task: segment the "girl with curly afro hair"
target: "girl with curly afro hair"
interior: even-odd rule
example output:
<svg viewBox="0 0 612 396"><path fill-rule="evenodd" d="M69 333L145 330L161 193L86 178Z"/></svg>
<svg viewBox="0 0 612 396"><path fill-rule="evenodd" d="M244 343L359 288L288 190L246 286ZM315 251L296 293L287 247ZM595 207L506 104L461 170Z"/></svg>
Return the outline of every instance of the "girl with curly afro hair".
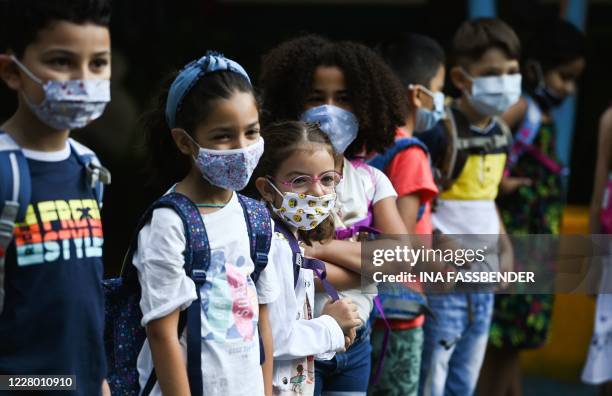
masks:
<svg viewBox="0 0 612 396"><path fill-rule="evenodd" d="M365 150L367 152L382 152L387 147L393 144L397 127L405 123L407 108L405 89L392 71L376 53L364 45L348 41L340 42L331 42L319 36L309 35L282 43L267 54L264 58L260 84L263 102L263 123L299 119L305 109L324 104L331 104L348 109L356 116L359 124L358 136L344 153L349 159ZM322 69L337 69L341 72L346 88L329 102L323 103L324 95L313 87Z"/></svg>
<svg viewBox="0 0 612 396"><path fill-rule="evenodd" d="M328 136L337 154L337 169L342 173L342 180L336 189L337 196L336 231L336 240L305 247L305 255L339 266L357 273L361 272L359 240L364 236L363 230L371 226L386 234L408 234L396 206L397 195L388 178L381 172L365 163L365 158L371 153L382 152L393 143L397 128L405 123L407 109L406 94L400 81L376 53L363 45L352 42L333 42L318 36L309 35L284 42L264 56L260 84L262 95L262 121L264 125L274 122L299 119L317 123ZM315 395L330 392L349 392L356 395L366 395L371 366L371 347L369 339L369 315L373 307L373 294L366 294L359 288L340 291L341 297L351 299L357 307L363 325L357 330L355 340L340 359L345 363L338 365L338 354L333 359L317 361L315 367ZM323 293L316 293L314 316L319 316L328 296Z"/></svg>

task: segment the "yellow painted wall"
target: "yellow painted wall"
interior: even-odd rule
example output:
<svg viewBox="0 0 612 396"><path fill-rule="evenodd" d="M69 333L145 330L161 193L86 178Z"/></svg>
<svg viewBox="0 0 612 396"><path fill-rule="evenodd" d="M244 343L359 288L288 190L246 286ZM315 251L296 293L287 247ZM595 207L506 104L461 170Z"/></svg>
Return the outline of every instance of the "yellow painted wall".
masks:
<svg viewBox="0 0 612 396"><path fill-rule="evenodd" d="M584 295L571 295L557 295L554 306L549 340L548 344L542 348L523 352L521 356L522 365L525 373L572 381L579 381L580 375L586 356L592 332L595 301L592 297ZM562 234L588 234L588 207L568 206L564 212L562 230Z"/></svg>

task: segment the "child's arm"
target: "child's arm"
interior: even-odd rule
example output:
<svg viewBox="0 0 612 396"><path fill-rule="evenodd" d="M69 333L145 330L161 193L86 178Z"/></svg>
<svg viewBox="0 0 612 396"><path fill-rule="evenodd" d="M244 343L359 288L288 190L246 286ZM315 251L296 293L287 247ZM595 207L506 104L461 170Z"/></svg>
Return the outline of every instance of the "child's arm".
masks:
<svg viewBox="0 0 612 396"><path fill-rule="evenodd" d="M418 212L421 204L420 195L418 192L400 197L397 201L397 205L399 213L408 232L411 235L416 233L416 228Z"/></svg>
<svg viewBox="0 0 612 396"><path fill-rule="evenodd" d="M331 263L357 273L361 273L361 243L359 242L336 240L331 240L324 243L315 242L310 246L304 246L305 256L315 258L326 262L327 263Z"/></svg>
<svg viewBox="0 0 612 396"><path fill-rule="evenodd" d="M106 379L104 379L102 385L102 396L111 396L111 393L109 385Z"/></svg>
<svg viewBox="0 0 612 396"><path fill-rule="evenodd" d="M349 334L352 328L361 325L355 305L346 298L333 303L327 302L320 317L309 319L295 319L295 305L282 302L276 302L271 305L270 309L276 321L271 324L273 330L275 346L274 351L274 359L281 360L292 360L309 356L313 356L343 351L345 344L345 334Z"/></svg>
<svg viewBox="0 0 612 396"><path fill-rule="evenodd" d="M521 97L518 102L509 108L501 117L504 122L509 126L511 130L516 130L520 125L526 115L527 109L527 101ZM531 186L533 182L531 179L523 177L504 176L500 183L499 190L500 194L504 195L513 193L518 189L524 186Z"/></svg>
<svg viewBox="0 0 612 396"><path fill-rule="evenodd" d="M147 324L146 329L147 337L150 347L156 374L162 393L166 395L189 396L190 391L186 367L177 332L180 312L178 309L167 316L153 320Z"/></svg>
<svg viewBox="0 0 612 396"><path fill-rule="evenodd" d="M272 332L269 319L268 308L267 304L259 304L259 320L258 324L261 337L262 337L265 360L262 366L262 371L264 382L265 396L272 396L272 381L273 371L274 349Z"/></svg>
<svg viewBox="0 0 612 396"><path fill-rule="evenodd" d="M359 288L361 285L361 276L357 273L337 265L325 262L328 281L338 290L345 290ZM318 292L323 292L325 291L319 279L315 277L315 290Z"/></svg>
<svg viewBox="0 0 612 396"><path fill-rule="evenodd" d="M373 226L381 232L381 233L389 235L404 235L409 234L398 211L395 195L377 201L373 206L373 220L374 218Z"/></svg>
<svg viewBox="0 0 612 396"><path fill-rule="evenodd" d="M600 233L600 214L602 206L605 187L610 169L612 144L612 108L603 114L601 118L599 128L598 149L594 184L590 212L589 224L590 232L594 234Z"/></svg>

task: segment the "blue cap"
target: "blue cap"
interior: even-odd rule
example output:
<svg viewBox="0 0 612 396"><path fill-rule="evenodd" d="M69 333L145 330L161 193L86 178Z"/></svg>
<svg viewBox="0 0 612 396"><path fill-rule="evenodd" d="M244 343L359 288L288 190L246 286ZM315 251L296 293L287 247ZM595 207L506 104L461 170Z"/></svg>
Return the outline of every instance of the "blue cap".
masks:
<svg viewBox="0 0 612 396"><path fill-rule="evenodd" d="M209 52L197 61L192 61L184 67L172 83L167 97L165 114L167 123L169 128L176 128L176 115L181 105L184 98L201 77L207 74L218 71L230 71L244 76L250 84L250 78L242 66L236 62L225 57L221 54L214 52Z"/></svg>

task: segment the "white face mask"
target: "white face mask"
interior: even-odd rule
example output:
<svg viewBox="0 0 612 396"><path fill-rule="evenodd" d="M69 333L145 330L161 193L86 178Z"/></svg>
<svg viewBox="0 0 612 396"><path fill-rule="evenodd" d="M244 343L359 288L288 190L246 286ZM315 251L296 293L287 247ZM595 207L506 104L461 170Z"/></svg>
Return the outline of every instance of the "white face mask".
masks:
<svg viewBox="0 0 612 396"><path fill-rule="evenodd" d="M441 92L433 92L426 88L420 85L416 86L412 89L419 89L427 95L431 97L433 101L433 109L417 108L414 124L414 132L423 132L431 129L445 116L444 105L445 95Z"/></svg>
<svg viewBox="0 0 612 396"><path fill-rule="evenodd" d="M464 92L467 98L476 111L484 116L492 116L501 114L507 110L518 101L521 95L521 87L522 77L520 73L510 74L505 74L500 76L472 77L466 72L462 71L472 82L471 94L466 90Z"/></svg>
<svg viewBox="0 0 612 396"><path fill-rule="evenodd" d="M283 199L280 208L275 208L273 204L270 205L275 214L284 221L300 230L309 230L313 229L322 223L330 214L335 205L336 196L335 192L321 196L316 196L292 192L282 192L269 180L267 181Z"/></svg>

